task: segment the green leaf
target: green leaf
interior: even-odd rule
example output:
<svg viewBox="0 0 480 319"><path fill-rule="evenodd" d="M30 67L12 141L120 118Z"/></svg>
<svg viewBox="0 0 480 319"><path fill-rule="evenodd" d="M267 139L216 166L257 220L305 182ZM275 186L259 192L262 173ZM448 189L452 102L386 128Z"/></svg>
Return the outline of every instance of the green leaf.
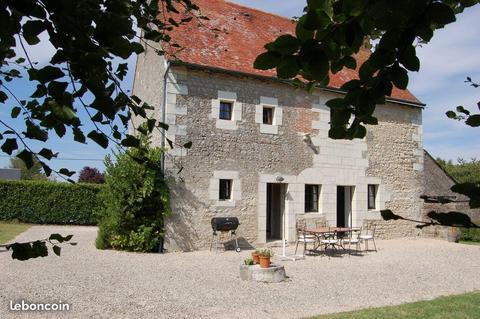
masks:
<svg viewBox="0 0 480 319"><path fill-rule="evenodd" d="M347 68L352 69L356 69L357 65L356 61L353 57L349 56L345 56L347 57L343 58L343 63Z"/></svg>
<svg viewBox="0 0 480 319"><path fill-rule="evenodd" d="M1 148L1 150L9 155L11 155L14 150L18 149L16 138L7 138L3 144Z"/></svg>
<svg viewBox="0 0 480 319"><path fill-rule="evenodd" d="M307 30L313 30L311 31L318 29L320 30L325 28L332 23L332 19L331 18L327 12L321 9L310 9L312 10L308 10L307 15L306 13L304 27Z"/></svg>
<svg viewBox="0 0 480 319"><path fill-rule="evenodd" d="M74 175L76 173L75 171L71 171L65 168L61 168L59 171L60 174L70 177Z"/></svg>
<svg viewBox="0 0 480 319"><path fill-rule="evenodd" d="M469 116L466 121L465 123L470 126L475 127L476 127L480 126L480 114L474 114L476 115Z"/></svg>
<svg viewBox="0 0 480 319"><path fill-rule="evenodd" d="M25 133L24 131L25 136L29 138L39 140L44 142L48 140L48 131L44 130L29 120L28 119L25 123L27 127L27 129Z"/></svg>
<svg viewBox="0 0 480 319"><path fill-rule="evenodd" d="M347 107L348 105L344 99L342 98L334 98L336 99L332 99L326 102L326 105L332 109L342 109Z"/></svg>
<svg viewBox="0 0 480 319"><path fill-rule="evenodd" d="M407 71L403 68L399 66L392 68L392 81L395 86L400 89L404 90L407 88L408 84L408 75Z"/></svg>
<svg viewBox="0 0 480 319"><path fill-rule="evenodd" d="M308 30L304 27L306 17L304 16L302 16L297 23L296 28L296 36L299 40L303 42L308 40L313 39L314 35L314 31Z"/></svg>
<svg viewBox="0 0 480 319"><path fill-rule="evenodd" d="M108 141L108 137L104 134L100 132L100 133L94 130L93 130L86 136L88 137L103 148L105 149L107 148L109 143Z"/></svg>
<svg viewBox="0 0 480 319"><path fill-rule="evenodd" d="M292 78L296 76L300 70L296 58L292 56L284 56L281 61L279 65L277 67L277 76L280 78L287 79Z"/></svg>
<svg viewBox="0 0 480 319"><path fill-rule="evenodd" d="M280 63L281 57L278 53L272 52L264 52L258 56L254 62L254 68L262 70L266 70L274 68Z"/></svg>
<svg viewBox="0 0 480 319"><path fill-rule="evenodd" d="M435 3L431 3L427 10L427 15L433 23L440 25L445 25L455 21L456 20L454 11L453 10L449 5L439 2L433 2Z"/></svg>
<svg viewBox="0 0 480 319"><path fill-rule="evenodd" d="M41 148L43 149L37 154L49 160L54 157L57 157L58 153L54 153L49 149L45 148Z"/></svg>
<svg viewBox="0 0 480 319"><path fill-rule="evenodd" d="M8 98L8 96L5 92L1 91L0 92L0 103L4 103Z"/></svg>
<svg viewBox="0 0 480 319"><path fill-rule="evenodd" d="M368 0L343 0L342 4L342 11L347 14L351 16L358 16L363 13L364 10L368 2Z"/></svg>
<svg viewBox="0 0 480 319"><path fill-rule="evenodd" d="M47 176L47 177L51 175L52 171L52 170L48 165L43 162L40 162L40 164L41 164L46 176Z"/></svg>
<svg viewBox="0 0 480 319"><path fill-rule="evenodd" d="M33 98L40 98L44 96L48 93L47 87L44 85L38 84L37 87L36 91L30 96Z"/></svg>
<svg viewBox="0 0 480 319"><path fill-rule="evenodd" d="M11 113L11 117L13 118L17 118L21 111L21 108L19 107L13 107Z"/></svg>
<svg viewBox="0 0 480 319"><path fill-rule="evenodd" d="M293 36L288 34L286 34L279 37L272 43L268 47L268 51L273 51L279 53L283 55L290 55L294 53L299 49L301 44L299 40Z"/></svg>
<svg viewBox="0 0 480 319"><path fill-rule="evenodd" d="M413 45L409 45L400 57L400 61L404 66L406 68L411 71L419 71L420 67L420 62L417 56L416 55L416 51L414 46Z"/></svg>
<svg viewBox="0 0 480 319"><path fill-rule="evenodd" d="M140 144L140 140L136 137L131 135L127 135L126 138L125 138L121 141L121 145L125 147L138 147Z"/></svg>
<svg viewBox="0 0 480 319"><path fill-rule="evenodd" d="M74 141L76 141L80 143L84 143L86 142L86 138L81 129L77 128L78 127L73 127L72 129L74 137Z"/></svg>
<svg viewBox="0 0 480 319"><path fill-rule="evenodd" d="M60 256L61 252L61 247L60 247L56 245L55 244L52 248L54 253L58 256Z"/></svg>
<svg viewBox="0 0 480 319"><path fill-rule="evenodd" d="M46 82L52 81L65 76L64 72L59 68L58 67L54 67L50 65L38 70L29 69L30 79L32 80L36 80L43 84L48 83Z"/></svg>
<svg viewBox="0 0 480 319"><path fill-rule="evenodd" d="M24 150L23 151L17 154L16 157L21 159L24 163L28 170L29 169L34 166L34 158L33 154L30 151Z"/></svg>
<svg viewBox="0 0 480 319"><path fill-rule="evenodd" d="M57 97L61 97L66 90L68 86L68 83L66 82L51 81L48 86L48 91L50 94L51 95Z"/></svg>
<svg viewBox="0 0 480 319"><path fill-rule="evenodd" d="M169 129L169 125L165 123L160 122L156 124L158 125L157 126L162 129L167 130Z"/></svg>
<svg viewBox="0 0 480 319"><path fill-rule="evenodd" d="M368 60L364 62L360 68L359 71L360 80L365 81L371 78L373 75L375 71L375 70L371 65L370 61Z"/></svg>
<svg viewBox="0 0 480 319"><path fill-rule="evenodd" d="M447 111L446 114L448 118L455 119L457 115L456 114L455 112L451 111Z"/></svg>
<svg viewBox="0 0 480 319"><path fill-rule="evenodd" d="M45 24L43 21L39 20L28 20L23 26L23 35L29 44L32 44L27 40L30 38L36 37L46 29Z"/></svg>
<svg viewBox="0 0 480 319"><path fill-rule="evenodd" d="M306 70L309 72L313 79L320 81L324 80L328 75L329 68L330 66L328 60L328 59L325 54L321 53L319 53L317 57L317 58L310 60L307 64Z"/></svg>

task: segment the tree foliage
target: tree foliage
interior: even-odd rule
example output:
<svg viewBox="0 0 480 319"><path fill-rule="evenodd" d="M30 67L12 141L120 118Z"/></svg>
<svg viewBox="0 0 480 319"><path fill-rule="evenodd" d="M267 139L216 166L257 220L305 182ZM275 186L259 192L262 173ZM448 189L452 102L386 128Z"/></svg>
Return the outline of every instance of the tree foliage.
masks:
<svg viewBox="0 0 480 319"><path fill-rule="evenodd" d="M480 181L480 161L474 158L469 161L459 158L456 163L455 163L450 160L447 161L440 158L435 159L442 167L446 171L459 183L464 183L468 182L473 183Z"/></svg>
<svg viewBox="0 0 480 319"><path fill-rule="evenodd" d="M20 150L16 156L24 161L27 168L33 167L36 159L42 166L47 176L53 173L47 162L58 154L50 149L33 150L29 142L33 140L46 142L53 133L62 139L69 130L75 142L84 143L89 139L106 149L112 143L120 147L139 146L139 141L135 136L128 134L127 127L133 115L144 118L148 125L143 129L150 132L166 126L148 117L146 112L153 107L124 91L120 84L129 70L125 60L132 55L143 52L147 41L170 43L172 49L176 47L168 33L174 28L194 18L207 19L199 13L184 19L181 13L198 9L190 0L162 0L158 1L138 0L21 0L6 0L0 2L0 104L8 105L12 118L21 118L24 123L24 131L19 131L0 118L0 143L2 151L8 154ZM55 53L46 65L39 66L28 53L26 44L32 46L39 45L41 33L48 34L47 41L55 48ZM37 86L29 97L16 97L9 87L14 80L25 76ZM84 120L78 115L83 112L88 115L88 121L95 127L90 132L84 131ZM61 168L57 173L68 179L76 172ZM172 16L167 19L157 19L166 16ZM173 18L172 13L177 13L177 18ZM159 54L165 53L156 49Z"/></svg>
<svg viewBox="0 0 480 319"><path fill-rule="evenodd" d="M78 181L80 183L86 183L101 184L105 183L105 180L104 173L102 173L96 168L86 166L80 171Z"/></svg>
<svg viewBox="0 0 480 319"><path fill-rule="evenodd" d="M47 178L39 161L34 158L34 162L32 167L28 168L25 164L20 158L15 157L10 159L10 168L19 169L20 169L21 173L21 179L24 180L46 180Z"/></svg>
<svg viewBox="0 0 480 319"><path fill-rule="evenodd" d="M96 245L100 249L106 249L110 248L122 250L149 252L158 251L162 243L164 232L164 217L170 213L169 194L168 188L163 176L161 164L162 149L150 147L148 142L141 140L142 148L132 148L123 153L117 154L114 162L109 155L105 160L106 172L106 187L102 193L105 206L104 219L100 222Z"/></svg>
<svg viewBox="0 0 480 319"><path fill-rule="evenodd" d="M472 114L472 112L461 105L456 107L456 112L451 110L446 112L447 117L461 121L465 121L465 124L472 127L480 127L480 113ZM480 87L480 84L473 82L471 78L467 77L466 81L471 87L476 88ZM480 100L477 104L477 109L480 110Z"/></svg>
<svg viewBox="0 0 480 319"><path fill-rule="evenodd" d="M302 16L298 18L295 35L284 34L265 46L266 51L257 58L254 66L259 69L276 69L278 77L292 80L297 85L311 89L318 85L328 86L330 73L337 73L344 68L358 69L359 78L347 82L340 88L345 92L345 96L327 101L327 106L334 110L329 136L336 139L344 139L363 138L366 134L366 124L378 124L373 114L377 104L384 104L386 97L391 95L394 86L401 90L406 89L409 81L408 72L420 70L420 62L416 54L416 44L430 42L435 30L455 21L455 14L460 13L466 8L477 4L479 0L407 0L401 1L379 0L308 0ZM369 58L361 65L357 65L355 55L360 51L365 39L375 35L379 40ZM353 115L353 122L349 122Z"/></svg>

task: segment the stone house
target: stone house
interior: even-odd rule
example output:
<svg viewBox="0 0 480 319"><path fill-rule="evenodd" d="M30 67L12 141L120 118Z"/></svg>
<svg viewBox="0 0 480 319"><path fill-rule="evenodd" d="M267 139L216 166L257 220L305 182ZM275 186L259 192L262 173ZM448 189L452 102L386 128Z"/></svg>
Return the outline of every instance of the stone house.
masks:
<svg viewBox="0 0 480 319"><path fill-rule="evenodd" d="M375 114L379 121L378 125L369 126L366 138L351 141L328 139L330 112L325 102L342 94L338 87L357 76L356 71L345 69L332 76L328 87L316 89L312 94L296 89L289 84L276 78L273 71L254 70L253 65L254 58L264 50L262 46L285 32L294 33L294 23L289 19L221 0L198 0L202 13L211 18L200 26L194 21L173 31L172 38L183 47L174 57L159 56L151 46L138 58L134 83L133 93L157 108L152 115L170 125L165 136L178 145L191 141L194 145L188 150L178 146L168 150L165 159L165 171L171 178L171 198L173 213L167 224L167 248L184 250L201 249L209 246L212 234L210 219L217 216L237 216L241 222L237 234L253 245L259 245L280 238L283 231L289 241L295 240L297 220L302 219L309 223L321 220L333 226L361 226L365 220L378 220L378 234L384 237L413 236L419 233L412 224L405 222L383 222L378 210L386 208L409 218L422 218L423 203L420 198L424 191L424 153L422 143L422 104L410 92L395 89L385 105L378 105ZM169 148L163 136L157 133L153 138L156 145ZM359 66L368 56L369 51L365 48L357 56ZM212 32L215 27L221 31Z"/></svg>

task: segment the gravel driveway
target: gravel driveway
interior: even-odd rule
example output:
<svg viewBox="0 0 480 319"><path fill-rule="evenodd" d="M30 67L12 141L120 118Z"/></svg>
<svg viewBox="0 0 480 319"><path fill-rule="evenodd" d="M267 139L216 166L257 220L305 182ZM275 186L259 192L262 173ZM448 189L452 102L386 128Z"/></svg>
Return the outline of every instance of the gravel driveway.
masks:
<svg viewBox="0 0 480 319"><path fill-rule="evenodd" d="M267 284L240 281L238 266L249 255L249 251L212 253L205 251L188 253L150 254L141 254L111 251L99 251L94 248L96 228L90 227L35 226L15 239L18 241L45 238L51 233L73 234L78 246L65 246L60 257L54 256L23 262L11 260L7 253L0 253L0 318L27 317L114 318L254 318L262 316L274 318L293 318L325 313L396 304L480 289L480 246L453 244L444 241L425 239L405 239L378 241L379 251L360 256L330 258L324 257L312 257L294 262L278 262L284 264L290 280L276 284ZM9 310L10 300L17 301L23 300L27 302L61 302L71 304L69 312L13 312Z"/></svg>

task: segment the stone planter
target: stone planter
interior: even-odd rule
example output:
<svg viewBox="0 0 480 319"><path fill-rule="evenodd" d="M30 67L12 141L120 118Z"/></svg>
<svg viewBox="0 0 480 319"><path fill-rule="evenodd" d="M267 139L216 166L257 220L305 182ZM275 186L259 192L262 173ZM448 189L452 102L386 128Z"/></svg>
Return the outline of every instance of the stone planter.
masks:
<svg viewBox="0 0 480 319"><path fill-rule="evenodd" d="M247 281L253 281L269 283L275 283L284 281L286 279L286 275L284 267L279 265L272 264L267 268L262 268L258 265L240 265L240 279Z"/></svg>

